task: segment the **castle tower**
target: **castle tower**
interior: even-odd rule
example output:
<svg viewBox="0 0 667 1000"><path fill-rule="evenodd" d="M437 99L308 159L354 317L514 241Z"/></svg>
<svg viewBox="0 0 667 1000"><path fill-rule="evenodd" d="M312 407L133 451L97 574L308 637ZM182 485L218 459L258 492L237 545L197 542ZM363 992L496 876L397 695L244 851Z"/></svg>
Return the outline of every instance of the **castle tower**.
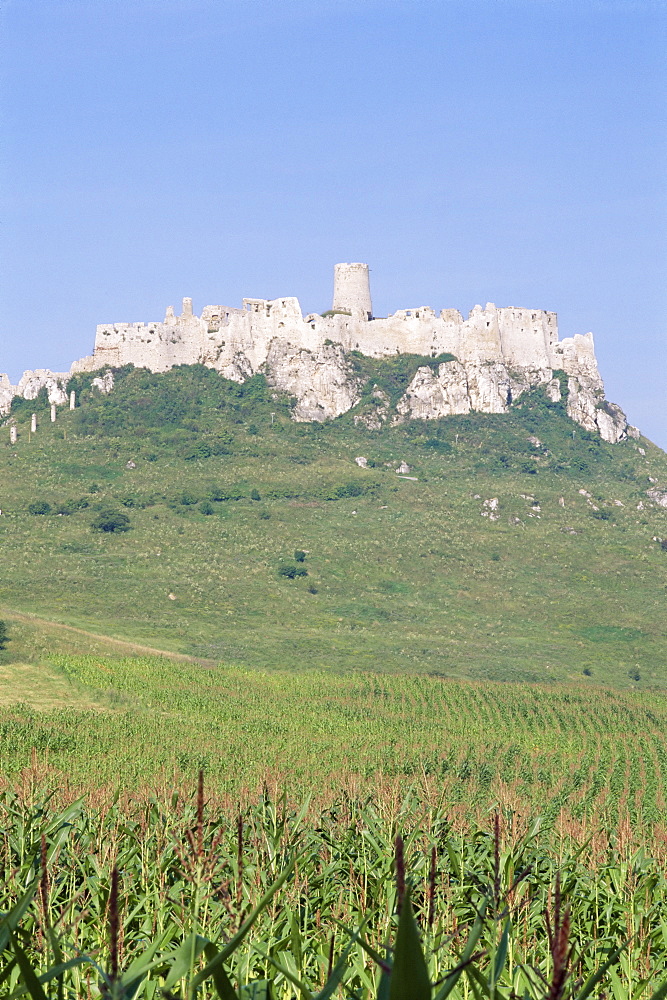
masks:
<svg viewBox="0 0 667 1000"><path fill-rule="evenodd" d="M349 312L353 317L369 321L372 317L372 308L369 278L369 266L364 263L339 263L334 266L334 281L333 310L338 311Z"/></svg>

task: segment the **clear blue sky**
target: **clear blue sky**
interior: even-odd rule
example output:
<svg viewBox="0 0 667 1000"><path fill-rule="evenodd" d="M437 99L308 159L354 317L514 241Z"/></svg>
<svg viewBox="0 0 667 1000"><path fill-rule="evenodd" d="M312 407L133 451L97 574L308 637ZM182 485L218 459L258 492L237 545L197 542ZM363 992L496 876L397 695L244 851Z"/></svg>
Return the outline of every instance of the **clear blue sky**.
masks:
<svg viewBox="0 0 667 1000"><path fill-rule="evenodd" d="M2 288L0 368L15 379L25 367L68 368L72 360L92 350L96 322L160 320L167 306L190 294L198 311L207 303L239 305L242 296L298 295L305 312L330 306L333 263L349 259L370 262L375 314L422 304L467 310L489 301L558 311L561 337L592 330L608 394L650 438L667 448L667 308L666 71L667 7L661 0L410 0L4 0L1 10L2 46Z"/></svg>

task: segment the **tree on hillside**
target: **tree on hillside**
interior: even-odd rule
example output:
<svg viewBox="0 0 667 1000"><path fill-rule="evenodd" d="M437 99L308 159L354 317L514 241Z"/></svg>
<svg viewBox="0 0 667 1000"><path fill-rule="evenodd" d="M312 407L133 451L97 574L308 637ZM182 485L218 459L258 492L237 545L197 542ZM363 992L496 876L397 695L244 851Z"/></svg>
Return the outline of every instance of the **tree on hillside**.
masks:
<svg viewBox="0 0 667 1000"><path fill-rule="evenodd" d="M111 533L129 531L131 526L129 517L123 513L110 508L104 508L91 523L92 530Z"/></svg>
<svg viewBox="0 0 667 1000"><path fill-rule="evenodd" d="M4 621L0 621L0 650L4 648L9 639L8 629L6 624Z"/></svg>

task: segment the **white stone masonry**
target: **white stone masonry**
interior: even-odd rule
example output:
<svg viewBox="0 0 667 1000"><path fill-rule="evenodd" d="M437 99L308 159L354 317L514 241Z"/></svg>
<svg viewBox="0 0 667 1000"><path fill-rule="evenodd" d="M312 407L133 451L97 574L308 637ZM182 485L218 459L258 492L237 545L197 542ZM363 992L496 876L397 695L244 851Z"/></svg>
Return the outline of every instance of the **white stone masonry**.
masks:
<svg viewBox="0 0 667 1000"><path fill-rule="evenodd" d="M561 387L553 372L561 369L569 377L568 413L583 426L597 431L607 440L618 440L626 435L626 419L619 409L604 403L604 389L596 363L592 333L559 341L556 313L533 309L476 305L465 319L457 309L444 309L438 313L426 306L400 310L387 317L373 319L368 265L361 263L335 265L333 315L303 314L295 297L274 299L244 298L241 308L209 304L196 316L191 298L184 298L179 316L169 307L163 320L145 323L107 323L97 326L94 353L72 364L72 373L133 365L161 373L176 365L201 363L215 369L225 377L240 382L263 370L276 387L296 396L295 420L324 420L344 412L358 403L361 387L346 356L352 350L377 359L407 353L433 357L450 353L456 360L443 363L435 374L430 367L419 369L397 409L398 420L419 416L426 419L448 414L476 411L502 413L529 387L544 384L550 399L560 399ZM26 373L16 388L0 375L0 413L7 412L14 394L33 399L45 384L52 403L65 404L67 375L41 370Z"/></svg>

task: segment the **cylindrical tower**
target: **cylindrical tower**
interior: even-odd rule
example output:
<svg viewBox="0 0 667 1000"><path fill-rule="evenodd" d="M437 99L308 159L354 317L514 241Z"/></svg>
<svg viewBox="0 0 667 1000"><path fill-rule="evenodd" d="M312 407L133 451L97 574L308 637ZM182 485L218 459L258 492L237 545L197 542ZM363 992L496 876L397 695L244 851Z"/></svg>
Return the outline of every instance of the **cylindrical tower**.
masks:
<svg viewBox="0 0 667 1000"><path fill-rule="evenodd" d="M334 282L333 311L349 312L353 317L368 320L372 319L372 308L369 278L369 266L364 263L339 263L334 266Z"/></svg>

